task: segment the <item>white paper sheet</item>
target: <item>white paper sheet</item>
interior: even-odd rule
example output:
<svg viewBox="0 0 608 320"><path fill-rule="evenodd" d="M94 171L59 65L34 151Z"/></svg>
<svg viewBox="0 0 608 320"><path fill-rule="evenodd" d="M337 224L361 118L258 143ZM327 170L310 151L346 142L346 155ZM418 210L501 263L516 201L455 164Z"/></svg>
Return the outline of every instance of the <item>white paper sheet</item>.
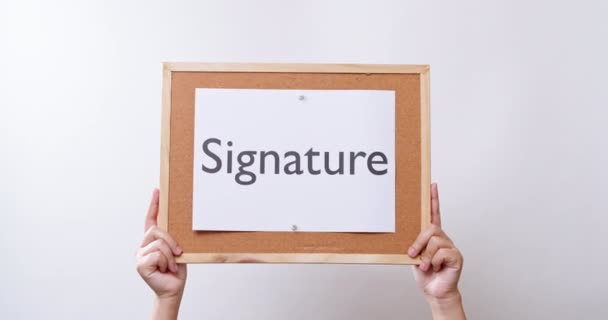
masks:
<svg viewBox="0 0 608 320"><path fill-rule="evenodd" d="M220 89L196 88L195 113L193 181L193 230L251 231L343 232L395 232L395 158L394 154L395 120L395 91L371 90L286 90ZM255 182L247 185L237 183L235 174L239 172L238 159L240 151L255 151L255 163L244 169L256 175ZM284 156L289 150L299 153L302 174L285 174L285 164L295 161L295 155ZM324 168L324 153L328 151L330 170L339 169L339 151L344 152L344 174L328 175ZM265 156L265 174L260 173L260 151L274 151L279 155L280 172L276 175L273 154ZM367 156L355 158L354 174L350 174L350 152L364 152ZM311 148L320 155L310 154L313 173L320 169L319 175L309 173L307 153ZM375 154L371 172L368 166L368 157L372 152L382 152L386 157L386 165L380 154ZM228 173L228 150L232 150L232 172ZM251 178L243 173L238 180L246 184ZM203 165L210 171L218 170L218 159L223 164L218 172L204 172ZM296 166L292 164L287 172L293 172ZM241 156L246 164L250 156ZM207 140L207 154L202 148Z"/></svg>

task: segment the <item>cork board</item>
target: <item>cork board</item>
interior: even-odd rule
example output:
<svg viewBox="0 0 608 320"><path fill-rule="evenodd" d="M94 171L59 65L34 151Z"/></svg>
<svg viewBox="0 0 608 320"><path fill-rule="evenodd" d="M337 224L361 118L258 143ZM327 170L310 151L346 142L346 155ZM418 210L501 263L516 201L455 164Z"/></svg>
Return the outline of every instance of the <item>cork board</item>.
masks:
<svg viewBox="0 0 608 320"><path fill-rule="evenodd" d="M241 262L288 263L359 263L410 264L419 262L406 255L407 249L430 220L429 93L429 67L421 65L348 65L274 64L213 64L165 63L163 79L163 105L161 149L161 190L159 226L169 232L185 252L177 261L183 263ZM395 90L395 233L276 232L242 232L192 231L192 223L194 100L196 88L273 89L332 89Z"/></svg>

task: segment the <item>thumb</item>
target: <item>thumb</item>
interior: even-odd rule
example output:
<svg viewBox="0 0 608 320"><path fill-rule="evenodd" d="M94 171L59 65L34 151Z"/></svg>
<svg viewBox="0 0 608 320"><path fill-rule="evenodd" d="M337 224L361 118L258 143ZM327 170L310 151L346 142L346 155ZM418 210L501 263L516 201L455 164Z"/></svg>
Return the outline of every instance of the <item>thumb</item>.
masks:
<svg viewBox="0 0 608 320"><path fill-rule="evenodd" d="M431 223L437 226L441 227L441 215L440 210L439 195L438 186L435 182L431 186Z"/></svg>
<svg viewBox="0 0 608 320"><path fill-rule="evenodd" d="M146 216L145 223L144 232L153 226L157 226L157 219L159 207L159 189L155 188L153 192L148 211Z"/></svg>
<svg viewBox="0 0 608 320"><path fill-rule="evenodd" d="M186 279L187 275L187 264L177 264L178 268L177 274L178 278L182 279Z"/></svg>

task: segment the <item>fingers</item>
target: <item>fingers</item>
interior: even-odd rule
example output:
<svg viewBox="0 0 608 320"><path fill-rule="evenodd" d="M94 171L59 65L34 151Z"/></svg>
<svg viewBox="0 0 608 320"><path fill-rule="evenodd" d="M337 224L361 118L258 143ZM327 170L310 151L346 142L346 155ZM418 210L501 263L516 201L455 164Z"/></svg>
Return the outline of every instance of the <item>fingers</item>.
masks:
<svg viewBox="0 0 608 320"><path fill-rule="evenodd" d="M155 226L153 226L147 230L144 236L144 238L140 246L140 247L144 247L156 240L161 239L165 241L175 256L176 255L181 256L182 250L177 244L173 238L165 231Z"/></svg>
<svg viewBox="0 0 608 320"><path fill-rule="evenodd" d="M162 239L157 239L152 242L146 246L140 249L137 256L144 256L154 252L159 251L163 254L167 261L168 269L172 272L178 272L178 267L176 263L174 254L168 244Z"/></svg>
<svg viewBox="0 0 608 320"><path fill-rule="evenodd" d="M163 273L167 272L168 263L167 258L163 255L161 251L155 251L145 255L138 258L137 267L138 272L143 276L146 277L158 270Z"/></svg>
<svg viewBox="0 0 608 320"><path fill-rule="evenodd" d="M157 219L159 207L159 189L154 189L152 197L150 202L148 211L146 216L145 223L144 231L148 230L149 228L153 226L157 226Z"/></svg>
<svg viewBox="0 0 608 320"><path fill-rule="evenodd" d="M441 249L446 248L453 248L454 246L452 242L448 238L444 237L436 236L432 236L429 241L426 247L421 256L422 263L430 264L432 259L437 252Z"/></svg>
<svg viewBox="0 0 608 320"><path fill-rule="evenodd" d="M431 223L440 227L441 227L441 219L440 208L439 195L438 186L435 182L431 186Z"/></svg>
<svg viewBox="0 0 608 320"><path fill-rule="evenodd" d="M434 236L442 237L449 239L439 226L431 224L424 230L419 234L417 238L408 250L408 254L411 258L418 256L418 254L422 252L427 246L430 239Z"/></svg>
<svg viewBox="0 0 608 320"><path fill-rule="evenodd" d="M462 257L460 253L456 248L452 247L453 248L442 248L437 251L435 255L433 255L430 266L432 266L434 272L437 272L441 270L443 266L450 267L457 269L460 269L462 266Z"/></svg>
<svg viewBox="0 0 608 320"><path fill-rule="evenodd" d="M165 231L157 227L153 226L146 231L140 248L137 253L137 268L139 273L143 276L149 276L158 270L163 273L170 271L185 276L185 270L180 270L185 268L180 268L175 261L175 256L181 255L182 251L173 238Z"/></svg>
<svg viewBox="0 0 608 320"><path fill-rule="evenodd" d="M435 272L439 271L445 266L457 269L461 269L463 261L461 254L450 239L441 228L441 219L438 185L434 182L431 186L431 224L419 234L417 238L408 250L408 255L413 258L420 254L421 258L421 262L418 268L425 272L431 269Z"/></svg>

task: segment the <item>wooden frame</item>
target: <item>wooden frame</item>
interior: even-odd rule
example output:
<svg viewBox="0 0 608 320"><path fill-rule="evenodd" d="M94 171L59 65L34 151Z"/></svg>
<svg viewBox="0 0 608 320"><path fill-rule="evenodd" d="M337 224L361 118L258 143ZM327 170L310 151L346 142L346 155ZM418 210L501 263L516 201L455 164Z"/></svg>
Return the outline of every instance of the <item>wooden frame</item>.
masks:
<svg viewBox="0 0 608 320"><path fill-rule="evenodd" d="M350 73L373 74L418 74L420 78L420 111L421 199L421 231L430 224L430 86L429 65L373 65L351 64L275 64L253 63L178 63L168 62L163 64L162 118L161 137L161 158L160 197L158 221L158 227L168 231L169 219L169 173L171 125L172 72L253 72L276 73L288 72L305 73ZM416 264L420 263L420 258L410 258L405 251L403 254L358 254L336 253L185 253L176 259L178 263L221 263L244 262L269 263L343 263L384 264Z"/></svg>

